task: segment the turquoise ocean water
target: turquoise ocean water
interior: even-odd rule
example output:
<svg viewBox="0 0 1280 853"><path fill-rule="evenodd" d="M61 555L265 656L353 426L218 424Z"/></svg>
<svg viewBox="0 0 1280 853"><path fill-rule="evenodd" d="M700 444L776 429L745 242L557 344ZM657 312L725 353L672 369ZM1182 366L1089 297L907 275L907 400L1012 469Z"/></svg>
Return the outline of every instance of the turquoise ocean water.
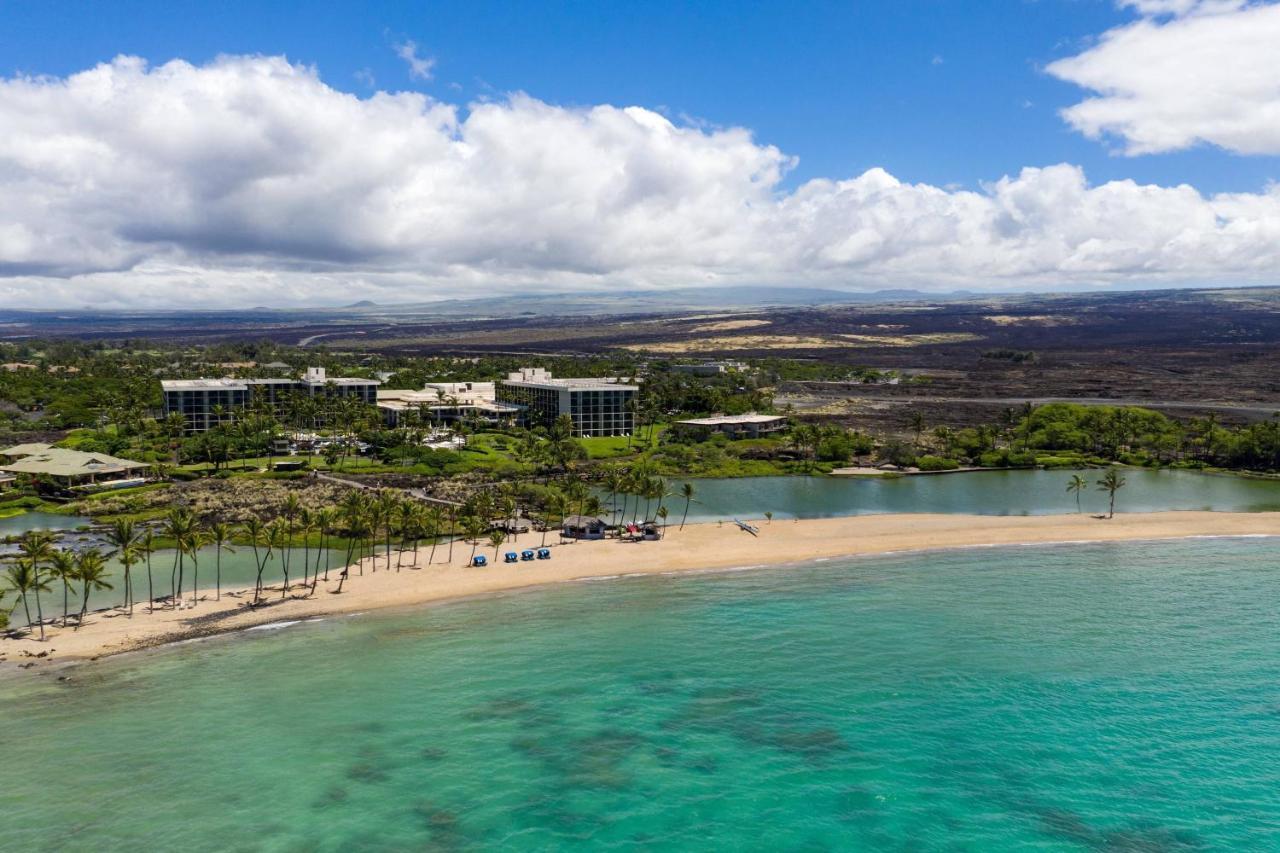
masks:
<svg viewBox="0 0 1280 853"><path fill-rule="evenodd" d="M308 622L111 659L42 677L0 680L6 748L0 767L0 848L19 850L596 850L1280 850L1280 546L1269 538L947 551L732 573L587 582L417 610Z"/></svg>

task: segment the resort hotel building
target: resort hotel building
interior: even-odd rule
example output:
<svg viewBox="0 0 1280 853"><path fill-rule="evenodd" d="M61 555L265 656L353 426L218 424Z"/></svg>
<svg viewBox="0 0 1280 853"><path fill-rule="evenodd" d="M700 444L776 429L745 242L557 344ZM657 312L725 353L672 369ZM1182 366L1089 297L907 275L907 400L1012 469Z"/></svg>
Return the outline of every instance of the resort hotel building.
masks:
<svg viewBox="0 0 1280 853"><path fill-rule="evenodd" d="M573 423L573 435L582 437L631 435L634 425L634 405L639 389L637 385L624 383L617 378L555 378L543 368L523 368L496 384L496 401L524 407L529 424L550 427L560 415L569 415Z"/></svg>
<svg viewBox="0 0 1280 853"><path fill-rule="evenodd" d="M167 380L161 381L165 416L178 412L185 418L187 432L204 432L222 420L229 419L234 411L242 409L258 400L275 407L289 394L324 396L354 397L371 406L377 403L378 380L358 378L328 378L324 367L310 367L300 379L277 378L249 379L223 378L219 379Z"/></svg>
<svg viewBox="0 0 1280 853"><path fill-rule="evenodd" d="M497 402L495 382L450 382L426 384L422 390L378 389L377 394L377 405L384 423L390 428L405 425L409 415L416 413L420 423L441 425L470 420L492 425L521 422L524 409L519 405Z"/></svg>

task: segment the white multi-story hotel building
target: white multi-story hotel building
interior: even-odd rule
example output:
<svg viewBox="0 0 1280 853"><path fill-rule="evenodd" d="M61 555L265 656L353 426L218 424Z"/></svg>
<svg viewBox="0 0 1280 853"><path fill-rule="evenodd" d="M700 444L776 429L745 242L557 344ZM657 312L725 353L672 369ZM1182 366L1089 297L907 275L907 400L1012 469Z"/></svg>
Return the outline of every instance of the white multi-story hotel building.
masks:
<svg viewBox="0 0 1280 853"><path fill-rule="evenodd" d="M525 407L529 424L550 427L560 415L568 414L572 419L574 435L587 437L630 435L634 428L634 404L640 388L636 385L626 384L615 378L555 378L543 368L525 368L508 375L507 379L497 382L496 401Z"/></svg>
<svg viewBox="0 0 1280 853"><path fill-rule="evenodd" d="M245 408L254 400L264 401L269 405L276 406L288 393L300 393L312 396L330 395L356 398L369 405L376 405L378 381L360 378L328 378L323 367L311 367L298 379L279 378L249 379L222 378L218 379L161 380L165 416L179 412L185 419L187 432L206 431L219 422L232 419L235 411Z"/></svg>

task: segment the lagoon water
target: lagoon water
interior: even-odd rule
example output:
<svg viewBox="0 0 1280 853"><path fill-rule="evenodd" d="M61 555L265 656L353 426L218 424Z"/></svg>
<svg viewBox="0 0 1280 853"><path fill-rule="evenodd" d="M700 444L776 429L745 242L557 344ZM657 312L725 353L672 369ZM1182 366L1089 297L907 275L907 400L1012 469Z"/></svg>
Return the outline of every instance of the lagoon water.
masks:
<svg viewBox="0 0 1280 853"><path fill-rule="evenodd" d="M731 849L842 850L1271 850L1280 848L1280 552L1274 538L954 550L713 575L633 578L568 585L411 611L307 622L97 662L54 676L0 680L8 734L0 775L0 845L31 851Z"/></svg>
<svg viewBox="0 0 1280 853"><path fill-rule="evenodd" d="M1071 476L1078 473L1091 483L1080 499L1084 512L1105 512L1108 497L1095 489L1100 470L1007 470L889 478L867 477L772 477L737 479L693 479L699 502L690 506L689 520L706 521L737 517L758 518L768 509L778 518L813 518L882 513L972 513L990 515L1036 515L1076 512L1075 497L1065 489ZM1280 511L1280 482L1175 470L1126 469L1121 472L1127 483L1117 495L1117 509L1125 513L1171 510ZM667 501L675 520L683 513L683 501L675 496ZM673 492L685 480L668 478Z"/></svg>

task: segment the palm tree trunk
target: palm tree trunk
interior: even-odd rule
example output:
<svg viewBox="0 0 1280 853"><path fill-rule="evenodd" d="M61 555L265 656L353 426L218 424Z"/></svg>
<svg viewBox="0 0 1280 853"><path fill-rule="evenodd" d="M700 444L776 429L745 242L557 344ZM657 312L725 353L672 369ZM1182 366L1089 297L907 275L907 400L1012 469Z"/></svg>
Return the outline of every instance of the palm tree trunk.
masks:
<svg viewBox="0 0 1280 853"><path fill-rule="evenodd" d="M35 594L37 606L37 616L39 623L40 637L42 641L45 639L45 635L42 612L41 602L39 594L39 588L35 589ZM37 583L39 579L37 575Z"/></svg>
<svg viewBox="0 0 1280 853"><path fill-rule="evenodd" d="M171 603L176 601L176 592L178 580L178 564L181 551L180 548L175 548L174 561L171 573Z"/></svg>
<svg viewBox="0 0 1280 853"><path fill-rule="evenodd" d="M154 612L154 596L153 579L151 565L151 554L148 549L146 560L148 583L148 591L149 595L148 612Z"/></svg>
<svg viewBox="0 0 1280 853"><path fill-rule="evenodd" d="M216 584L216 600L220 600L220 574L221 553L222 547L220 543L217 549L215 558Z"/></svg>

